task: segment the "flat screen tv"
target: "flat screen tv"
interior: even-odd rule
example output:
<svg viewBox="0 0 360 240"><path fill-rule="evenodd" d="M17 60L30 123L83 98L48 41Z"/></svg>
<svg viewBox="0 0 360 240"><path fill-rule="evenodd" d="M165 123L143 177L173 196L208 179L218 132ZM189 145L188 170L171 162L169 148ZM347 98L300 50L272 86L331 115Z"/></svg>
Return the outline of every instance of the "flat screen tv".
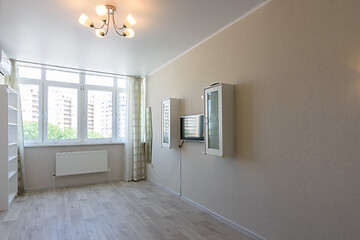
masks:
<svg viewBox="0 0 360 240"><path fill-rule="evenodd" d="M181 135L180 137L182 141L204 141L204 114L199 114L197 115L182 116L180 119Z"/></svg>

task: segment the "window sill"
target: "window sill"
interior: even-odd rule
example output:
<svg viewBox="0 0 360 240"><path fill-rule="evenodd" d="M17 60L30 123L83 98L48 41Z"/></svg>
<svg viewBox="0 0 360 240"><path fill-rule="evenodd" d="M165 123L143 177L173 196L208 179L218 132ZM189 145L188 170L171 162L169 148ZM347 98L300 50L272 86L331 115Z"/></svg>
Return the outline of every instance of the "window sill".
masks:
<svg viewBox="0 0 360 240"><path fill-rule="evenodd" d="M41 143L35 144L37 143L31 144L26 144L25 143L24 148L28 148L45 147L60 147L77 146L82 146L101 145L124 145L124 142L95 142L77 143L72 143L66 142L68 143L62 142L64 143Z"/></svg>

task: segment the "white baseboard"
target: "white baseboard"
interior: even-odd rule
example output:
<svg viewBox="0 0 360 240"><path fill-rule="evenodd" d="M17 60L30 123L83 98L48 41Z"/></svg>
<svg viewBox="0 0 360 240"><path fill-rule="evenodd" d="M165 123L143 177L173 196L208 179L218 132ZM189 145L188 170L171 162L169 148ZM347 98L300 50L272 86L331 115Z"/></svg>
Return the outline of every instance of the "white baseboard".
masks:
<svg viewBox="0 0 360 240"><path fill-rule="evenodd" d="M203 211L214 217L219 220L232 227L243 233L256 240L265 240L267 239L263 237L238 224L226 218L207 208L198 203L197 203L186 197L182 196L175 192L155 182L148 179L148 181L161 188L173 195L185 201Z"/></svg>
<svg viewBox="0 0 360 240"><path fill-rule="evenodd" d="M146 180L157 186L163 189L173 195L179 198L180 197L179 193L174 192L176 191L170 190L170 189L163 186L149 179Z"/></svg>
<svg viewBox="0 0 360 240"><path fill-rule="evenodd" d="M86 183L76 184L71 184L65 185L55 186L55 189L62 188L77 187L89 185L99 184L104 183L108 183L108 181L106 180L104 181L90 182ZM26 187L25 192L30 192L43 191L52 189L52 186L47 186L49 187L32 188L27 188ZM123 181L122 179L111 179L110 183L112 182Z"/></svg>

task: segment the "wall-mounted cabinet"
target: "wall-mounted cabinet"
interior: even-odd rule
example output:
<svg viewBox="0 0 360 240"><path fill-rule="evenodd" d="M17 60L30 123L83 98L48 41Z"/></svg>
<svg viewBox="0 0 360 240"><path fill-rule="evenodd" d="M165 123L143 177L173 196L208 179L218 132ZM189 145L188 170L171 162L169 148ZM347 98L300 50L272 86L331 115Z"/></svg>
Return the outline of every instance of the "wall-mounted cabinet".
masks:
<svg viewBox="0 0 360 240"><path fill-rule="evenodd" d="M204 98L205 143L205 154L217 155L222 157L232 155L234 154L235 140L235 133L234 94L234 86L229 84L218 84L204 89Z"/></svg>
<svg viewBox="0 0 360 240"><path fill-rule="evenodd" d="M9 206L17 194L18 190L18 158L17 135L17 93L6 85L0 85L0 108L1 112L0 119L0 211L8 209Z"/></svg>
<svg viewBox="0 0 360 240"><path fill-rule="evenodd" d="M172 98L164 100L161 103L161 147L166 148L178 148L179 144L180 135L180 99L177 99Z"/></svg>

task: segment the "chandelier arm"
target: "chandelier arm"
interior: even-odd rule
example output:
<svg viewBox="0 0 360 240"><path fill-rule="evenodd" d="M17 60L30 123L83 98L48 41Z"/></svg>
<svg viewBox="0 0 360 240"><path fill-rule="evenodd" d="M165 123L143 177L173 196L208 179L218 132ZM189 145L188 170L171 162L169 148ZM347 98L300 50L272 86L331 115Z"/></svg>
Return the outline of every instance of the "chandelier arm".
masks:
<svg viewBox="0 0 360 240"><path fill-rule="evenodd" d="M93 26L94 29L102 29L105 25L107 23L103 22L103 25L101 27L97 27Z"/></svg>
<svg viewBox="0 0 360 240"><path fill-rule="evenodd" d="M115 18L115 14L113 14L113 19L114 29L121 30L127 27L124 26L124 24L122 27L118 27L116 24Z"/></svg>
<svg viewBox="0 0 360 240"><path fill-rule="evenodd" d="M124 36L123 33L119 32L117 28L114 26L114 29L118 35L123 36ZM120 27L119 29L121 29Z"/></svg>
<svg viewBox="0 0 360 240"><path fill-rule="evenodd" d="M104 34L104 36L107 35L109 28L110 23L110 19L111 15L110 16L110 11L109 9L108 17L106 25L106 30Z"/></svg>

